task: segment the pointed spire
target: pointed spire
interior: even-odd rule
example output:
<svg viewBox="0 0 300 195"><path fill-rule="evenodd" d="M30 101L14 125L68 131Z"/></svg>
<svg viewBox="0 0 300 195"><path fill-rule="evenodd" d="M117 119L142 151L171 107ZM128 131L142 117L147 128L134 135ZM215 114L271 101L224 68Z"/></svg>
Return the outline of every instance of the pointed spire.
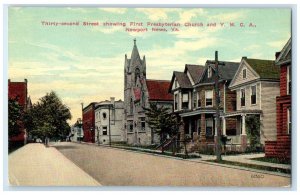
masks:
<svg viewBox="0 0 300 195"><path fill-rule="evenodd" d="M131 60L132 62L136 60L140 60L140 56L138 51L136 43L136 39L134 39L134 44L131 56Z"/></svg>

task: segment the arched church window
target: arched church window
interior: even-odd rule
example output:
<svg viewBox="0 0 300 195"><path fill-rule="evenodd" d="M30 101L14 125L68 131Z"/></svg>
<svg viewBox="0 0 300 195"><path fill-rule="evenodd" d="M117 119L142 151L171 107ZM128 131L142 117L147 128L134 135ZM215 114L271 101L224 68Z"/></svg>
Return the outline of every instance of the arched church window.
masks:
<svg viewBox="0 0 300 195"><path fill-rule="evenodd" d="M139 68L136 68L135 71L135 83L136 83L138 78L140 78L140 72Z"/></svg>
<svg viewBox="0 0 300 195"><path fill-rule="evenodd" d="M133 112L133 101L131 97L130 104L130 113L132 116Z"/></svg>

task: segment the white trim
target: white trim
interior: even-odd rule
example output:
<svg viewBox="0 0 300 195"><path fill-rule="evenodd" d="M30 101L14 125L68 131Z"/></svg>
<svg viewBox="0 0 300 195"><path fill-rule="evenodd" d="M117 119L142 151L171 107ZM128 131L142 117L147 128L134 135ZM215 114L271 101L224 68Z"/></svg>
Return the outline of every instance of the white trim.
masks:
<svg viewBox="0 0 300 195"><path fill-rule="evenodd" d="M292 66L288 65L287 67L286 76L286 94L289 95L290 95L289 87L289 83L290 77L289 75L290 71L290 67Z"/></svg>
<svg viewBox="0 0 300 195"><path fill-rule="evenodd" d="M211 78L212 76L212 67L210 66L208 66L207 73L207 78Z"/></svg>
<svg viewBox="0 0 300 195"><path fill-rule="evenodd" d="M192 85L196 85L195 84L191 76L191 75L187 69L187 75Z"/></svg>
<svg viewBox="0 0 300 195"><path fill-rule="evenodd" d="M262 82L259 82L260 86L260 98L259 96L260 104L260 111L262 108Z"/></svg>
<svg viewBox="0 0 300 195"><path fill-rule="evenodd" d="M205 108L206 107L213 107L213 102L214 100L213 95L214 97L213 93L213 90L205 90ZM206 93L209 91L211 91L212 95L211 93L212 97L211 95L212 103L212 105L209 105L207 106L207 101L206 103L207 96L206 98L207 94Z"/></svg>

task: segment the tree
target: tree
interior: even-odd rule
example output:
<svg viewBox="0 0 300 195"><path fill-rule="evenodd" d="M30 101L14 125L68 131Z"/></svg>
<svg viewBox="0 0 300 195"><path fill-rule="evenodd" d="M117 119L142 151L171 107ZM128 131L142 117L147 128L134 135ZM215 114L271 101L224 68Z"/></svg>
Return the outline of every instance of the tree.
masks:
<svg viewBox="0 0 300 195"><path fill-rule="evenodd" d="M52 91L48 93L43 97L35 104L32 107L25 115L25 125L29 133L33 136L39 137L44 139L49 138L63 139L69 134L70 128L67 122L68 119L71 119L71 114L69 108L64 104L62 102L56 94L56 93Z"/></svg>
<svg viewBox="0 0 300 195"><path fill-rule="evenodd" d="M21 105L19 105L18 100L18 98L9 98L8 103L8 128L9 138L13 137L14 136L18 136L16 135L20 134L21 125L22 117L22 111L23 109Z"/></svg>
<svg viewBox="0 0 300 195"><path fill-rule="evenodd" d="M178 134L179 122L177 121L177 117L173 114L169 112L169 109L164 107L165 106L159 106L155 103L150 103L150 104L149 108L144 108L147 118L146 120L150 128L154 129L154 133L158 134L160 136L160 140L161 144L166 139L167 135L172 136L176 135Z"/></svg>
<svg viewBox="0 0 300 195"><path fill-rule="evenodd" d="M254 115L251 115L246 117L246 128L247 136L250 142L250 149L255 151L260 145L260 118L258 116Z"/></svg>

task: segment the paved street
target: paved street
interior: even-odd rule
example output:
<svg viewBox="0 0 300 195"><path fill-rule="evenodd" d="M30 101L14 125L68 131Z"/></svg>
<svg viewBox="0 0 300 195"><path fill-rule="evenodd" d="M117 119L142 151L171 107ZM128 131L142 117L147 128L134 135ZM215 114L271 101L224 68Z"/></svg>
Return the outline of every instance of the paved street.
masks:
<svg viewBox="0 0 300 195"><path fill-rule="evenodd" d="M15 186L100 186L100 183L94 179L69 160L59 152L55 148L51 147L46 148L43 144L36 143L34 144L28 144L19 149L12 153L8 156L9 180L10 185Z"/></svg>
<svg viewBox="0 0 300 195"><path fill-rule="evenodd" d="M250 187L259 186L263 187L286 186L290 186L290 178L286 177L272 175L253 172L249 171L230 168L202 163L163 157L111 148L85 144L69 143L56 143L52 146L56 148L69 159L79 166L83 170L103 185L128 186L239 186Z"/></svg>

